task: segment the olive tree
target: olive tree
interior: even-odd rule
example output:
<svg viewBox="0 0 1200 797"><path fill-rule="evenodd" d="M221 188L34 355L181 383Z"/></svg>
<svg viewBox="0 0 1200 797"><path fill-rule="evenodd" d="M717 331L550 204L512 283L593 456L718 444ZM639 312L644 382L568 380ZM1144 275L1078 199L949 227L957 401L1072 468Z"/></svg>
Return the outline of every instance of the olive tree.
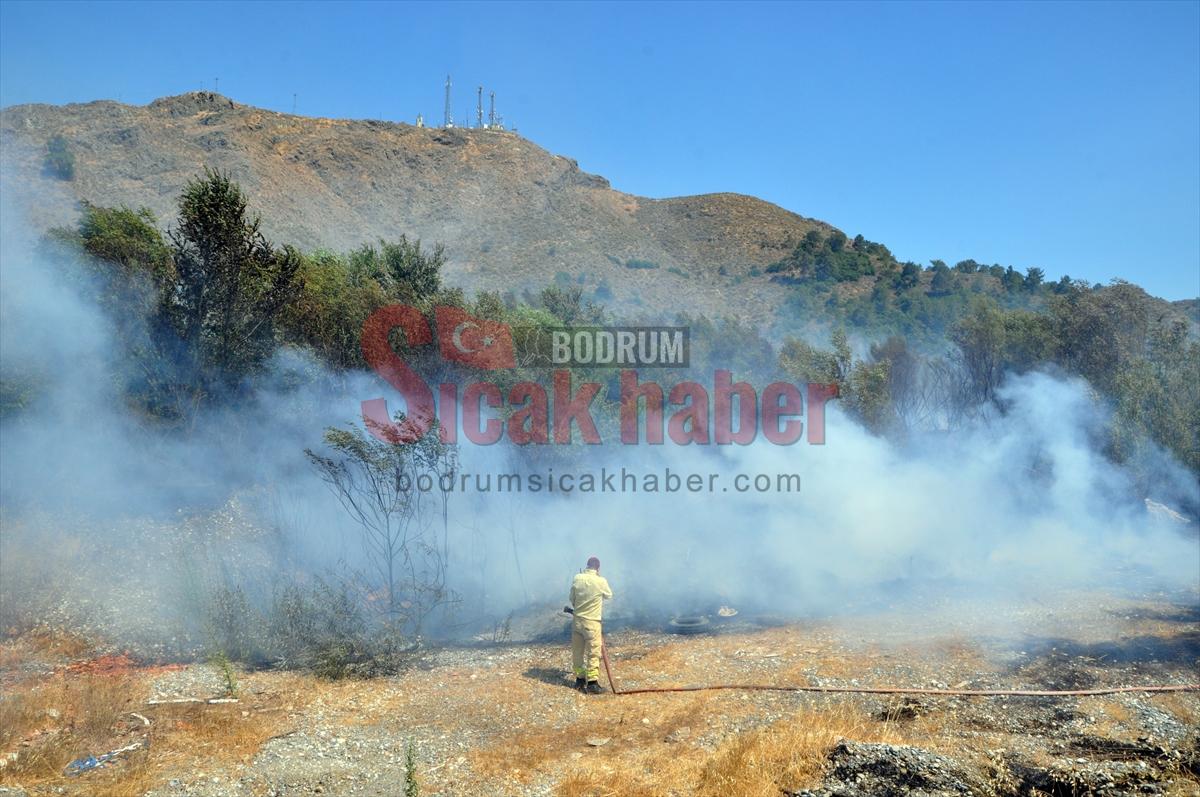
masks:
<svg viewBox="0 0 1200 797"><path fill-rule="evenodd" d="M418 634L430 612L453 601L453 594L447 586L448 545L447 538L447 500L458 468L456 449L441 442L436 427L412 443L383 442L357 426L327 429L324 438L328 450L325 454L306 449L306 454L359 529L373 587L390 622L412 634ZM403 414L396 414L397 423L403 422Z"/></svg>

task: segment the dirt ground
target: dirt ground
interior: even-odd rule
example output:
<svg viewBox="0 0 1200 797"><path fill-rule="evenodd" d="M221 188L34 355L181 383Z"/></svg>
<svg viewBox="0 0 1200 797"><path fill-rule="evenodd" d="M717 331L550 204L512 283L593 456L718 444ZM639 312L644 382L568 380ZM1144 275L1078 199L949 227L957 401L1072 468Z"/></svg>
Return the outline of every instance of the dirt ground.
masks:
<svg viewBox="0 0 1200 797"><path fill-rule="evenodd" d="M427 649L402 676L328 683L299 673L230 670L218 664L147 665L120 654L99 655L89 644L63 633L40 630L8 638L0 648L0 795L404 795L406 753L411 745L421 795L693 795L868 794L1200 794L1200 692L1062 698L844 695L742 691L586 696L570 688L567 640L481 640ZM958 688L1076 688L1200 682L1200 608L1194 596L1130 599L1075 594L1060 602L1013 607L951 605L794 623L741 617L691 637L637 629L612 630L606 638L619 687L735 683ZM101 766L72 776L63 770L73 759L137 745ZM150 702L230 695L237 703ZM530 610L544 626L554 610Z"/></svg>

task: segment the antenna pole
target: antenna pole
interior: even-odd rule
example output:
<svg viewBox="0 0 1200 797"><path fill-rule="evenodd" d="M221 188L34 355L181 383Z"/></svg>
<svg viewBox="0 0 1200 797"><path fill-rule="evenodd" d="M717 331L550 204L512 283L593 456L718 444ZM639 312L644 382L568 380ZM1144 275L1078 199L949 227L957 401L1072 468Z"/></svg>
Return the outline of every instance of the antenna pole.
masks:
<svg viewBox="0 0 1200 797"><path fill-rule="evenodd" d="M451 88L452 84L450 75L447 75L445 87L444 125L444 127L449 128L453 127L453 118L451 110Z"/></svg>

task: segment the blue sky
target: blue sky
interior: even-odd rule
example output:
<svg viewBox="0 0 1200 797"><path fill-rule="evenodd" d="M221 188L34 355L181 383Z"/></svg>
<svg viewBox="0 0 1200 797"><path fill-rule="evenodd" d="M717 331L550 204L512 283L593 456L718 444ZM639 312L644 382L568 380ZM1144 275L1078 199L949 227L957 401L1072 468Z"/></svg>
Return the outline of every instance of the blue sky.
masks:
<svg viewBox="0 0 1200 797"><path fill-rule="evenodd" d="M0 103L63 103L109 98L135 104L213 84L239 102L290 112L295 92L300 114L413 121L418 111L440 120L444 76L454 74L456 117L472 110L476 85L496 90L499 111L528 138L609 178L617 189L657 197L725 190L753 194L886 244L902 259L975 259L1103 282L1121 276L1172 300L1200 294L1200 3L670 4L150 4L0 4Z"/></svg>

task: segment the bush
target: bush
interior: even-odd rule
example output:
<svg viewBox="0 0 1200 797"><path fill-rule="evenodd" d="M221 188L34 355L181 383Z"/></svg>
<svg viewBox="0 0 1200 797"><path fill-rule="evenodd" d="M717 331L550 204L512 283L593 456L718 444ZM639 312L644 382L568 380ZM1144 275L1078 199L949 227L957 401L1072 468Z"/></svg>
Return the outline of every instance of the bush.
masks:
<svg viewBox="0 0 1200 797"><path fill-rule="evenodd" d="M75 162L74 155L70 150L66 141L61 135L55 135L47 143L47 153L44 160L44 170L47 174L62 180L72 180L75 173Z"/></svg>
<svg viewBox="0 0 1200 797"><path fill-rule="evenodd" d="M265 641L261 632L262 627L258 613L251 607L242 588L238 586L221 586L212 593L206 606L205 633L211 662L239 662L252 665L260 665L266 662Z"/></svg>
<svg viewBox="0 0 1200 797"><path fill-rule="evenodd" d="M628 268L638 270L643 270L658 269L659 265L652 261L641 259L630 259L624 264Z"/></svg>
<svg viewBox="0 0 1200 797"><path fill-rule="evenodd" d="M431 250L423 250L420 239L409 240L404 234L394 242L380 240L377 247L368 243L351 253L349 259L351 270L354 274L376 280L387 287L388 293L398 301L413 304L420 304L441 290L441 270L445 262L445 251L442 245L437 245Z"/></svg>
<svg viewBox="0 0 1200 797"><path fill-rule="evenodd" d="M818 230L810 230L789 255L765 268L767 274L788 276L775 281L789 282L799 279L842 282L856 280L862 276L875 273L870 254L857 248L847 249L845 235L835 231L827 239ZM754 268L749 276L758 276L762 272Z"/></svg>
<svg viewBox="0 0 1200 797"><path fill-rule="evenodd" d="M294 584L286 586L275 595L268 624L271 631L272 651L279 665L286 668L308 670L322 678L335 679L393 670L397 665L395 660L383 652L394 649L394 645L379 643L389 635L385 631L376 635L369 633L368 624L359 598L344 580L332 583L319 578L306 589Z"/></svg>
<svg viewBox="0 0 1200 797"><path fill-rule="evenodd" d="M136 211L127 207L109 208L96 206L85 202L78 230L81 245L86 252L99 260L118 266L130 276L140 272L151 275L158 281L170 277L174 271L170 250L158 228L157 221L151 211L144 207Z"/></svg>
<svg viewBox="0 0 1200 797"><path fill-rule="evenodd" d="M416 769L417 767L415 747L411 739L407 742L405 757L405 786L404 797L419 797L419 785L416 776Z"/></svg>

